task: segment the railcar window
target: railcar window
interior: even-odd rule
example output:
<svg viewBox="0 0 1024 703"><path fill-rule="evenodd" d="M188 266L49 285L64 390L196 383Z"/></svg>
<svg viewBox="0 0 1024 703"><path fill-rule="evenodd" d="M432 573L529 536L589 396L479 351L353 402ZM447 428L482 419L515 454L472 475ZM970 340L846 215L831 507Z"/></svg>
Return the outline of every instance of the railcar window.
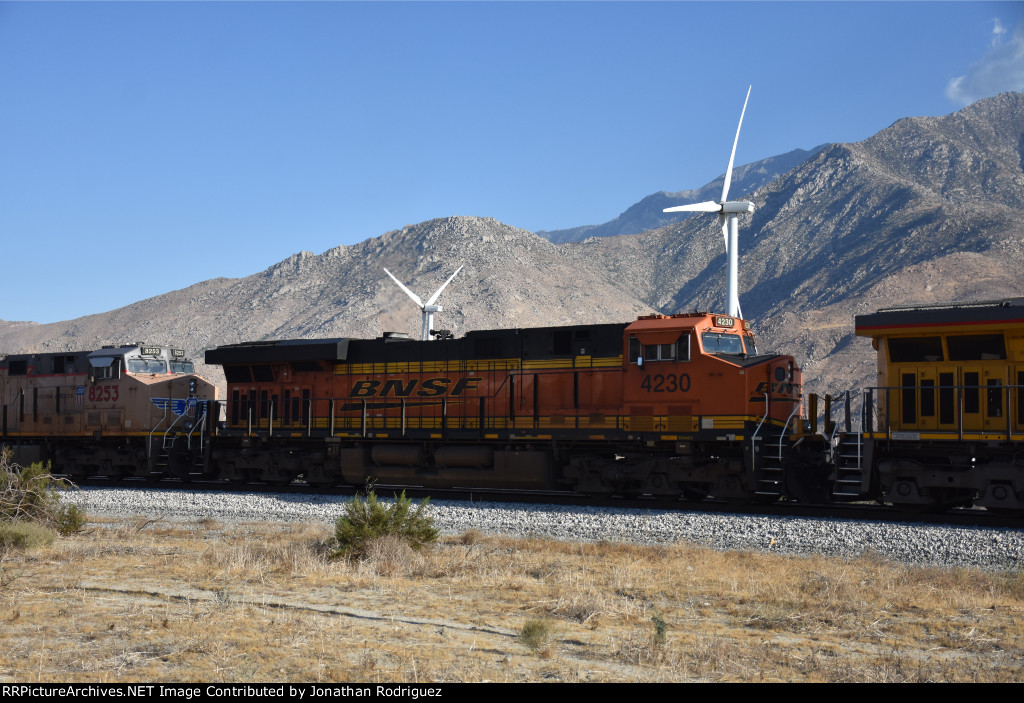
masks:
<svg viewBox="0 0 1024 703"><path fill-rule="evenodd" d="M552 353L555 355L570 355L572 352L572 330L557 330L553 332L553 349Z"/></svg>
<svg viewBox="0 0 1024 703"><path fill-rule="evenodd" d="M921 387L921 398L920 409L922 417L935 417L935 403L934 380L928 379L921 379L920 383Z"/></svg>
<svg viewBox="0 0 1024 703"><path fill-rule="evenodd" d="M915 362L940 361L944 359L940 337L891 338L887 340L890 361L894 363Z"/></svg>
<svg viewBox="0 0 1024 703"><path fill-rule="evenodd" d="M939 422L945 424L952 424L955 418L954 411L955 394L954 383L954 375L951 373L939 373L939 409L940 415Z"/></svg>
<svg viewBox="0 0 1024 703"><path fill-rule="evenodd" d="M252 381L252 377L248 366L225 366L224 371L227 382L232 383L246 383Z"/></svg>
<svg viewBox="0 0 1024 703"><path fill-rule="evenodd" d="M1024 425L1024 391L1024 371L1018 371L1017 376L1017 387L1014 391L1017 403L1017 422Z"/></svg>
<svg viewBox="0 0 1024 703"><path fill-rule="evenodd" d="M753 355L757 354L756 346L753 335L745 335L745 343L748 354Z"/></svg>
<svg viewBox="0 0 1024 703"><path fill-rule="evenodd" d="M964 372L964 413L980 413L979 390L980 378L978 372Z"/></svg>
<svg viewBox="0 0 1024 703"><path fill-rule="evenodd" d="M740 336L735 334L728 334L709 332L702 333L702 342L705 353L713 354L718 353L743 354L744 350L742 340Z"/></svg>
<svg viewBox="0 0 1024 703"><path fill-rule="evenodd" d="M956 361L973 360L997 360L1006 359L1006 353L1003 335L999 334L987 334L983 335L956 335L947 337L947 344L950 360Z"/></svg>
<svg viewBox="0 0 1024 703"><path fill-rule="evenodd" d="M475 356L479 358L499 358L501 355L501 341L497 338L477 338L474 343L474 348Z"/></svg>
<svg viewBox="0 0 1024 703"><path fill-rule="evenodd" d="M273 374L270 365L253 365L252 370L254 382L273 382L274 380Z"/></svg>
<svg viewBox="0 0 1024 703"><path fill-rule="evenodd" d="M912 373L908 374L902 374L902 422L906 424L912 424L916 422L916 375Z"/></svg>
<svg viewBox="0 0 1024 703"><path fill-rule="evenodd" d="M27 375L27 360L13 360L9 362L8 369L8 376Z"/></svg>
<svg viewBox="0 0 1024 703"><path fill-rule="evenodd" d="M171 361L171 373L194 374L194 366L192 362L185 362Z"/></svg>
<svg viewBox="0 0 1024 703"><path fill-rule="evenodd" d="M293 371L298 373L307 372L317 372L323 370L319 361L297 361L295 362L290 362Z"/></svg>

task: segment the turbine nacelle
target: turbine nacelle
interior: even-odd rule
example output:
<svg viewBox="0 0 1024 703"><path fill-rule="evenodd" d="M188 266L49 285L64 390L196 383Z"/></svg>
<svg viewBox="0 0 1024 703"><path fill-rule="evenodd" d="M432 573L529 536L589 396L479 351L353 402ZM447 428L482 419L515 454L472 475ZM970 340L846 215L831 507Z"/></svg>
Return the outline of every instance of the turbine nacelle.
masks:
<svg viewBox="0 0 1024 703"><path fill-rule="evenodd" d="M732 201L728 202L722 203L722 207L721 212L726 214L733 213L751 213L754 211L755 207L754 203L747 201Z"/></svg>

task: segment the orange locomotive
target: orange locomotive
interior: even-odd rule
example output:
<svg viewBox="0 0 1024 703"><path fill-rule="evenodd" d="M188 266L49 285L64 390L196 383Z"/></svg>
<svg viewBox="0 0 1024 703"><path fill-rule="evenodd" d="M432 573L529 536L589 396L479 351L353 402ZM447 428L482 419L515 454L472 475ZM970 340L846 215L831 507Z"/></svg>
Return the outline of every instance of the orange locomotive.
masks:
<svg viewBox="0 0 1024 703"><path fill-rule="evenodd" d="M35 461L51 461L54 472L79 479L88 475L125 476L156 478L167 475L185 478L204 469L208 434L206 405L217 398L215 386L197 374L182 350L156 345L137 344L89 351L9 355L0 361L0 442L13 451L15 461L23 466Z"/></svg>
<svg viewBox="0 0 1024 703"><path fill-rule="evenodd" d="M361 484L368 480L401 485L560 489L596 494L648 494L668 498L713 496L738 500L804 497L827 484L822 461L801 461L796 452L825 452L812 441L796 448L802 429L800 371L791 356L757 354L749 324L739 319L706 313L642 317L633 323L468 332L463 338L415 341L396 333L376 339L285 340L221 346L206 352L206 363L222 365L227 379L226 422L217 435L210 472L229 479L287 482L301 476L314 485Z"/></svg>

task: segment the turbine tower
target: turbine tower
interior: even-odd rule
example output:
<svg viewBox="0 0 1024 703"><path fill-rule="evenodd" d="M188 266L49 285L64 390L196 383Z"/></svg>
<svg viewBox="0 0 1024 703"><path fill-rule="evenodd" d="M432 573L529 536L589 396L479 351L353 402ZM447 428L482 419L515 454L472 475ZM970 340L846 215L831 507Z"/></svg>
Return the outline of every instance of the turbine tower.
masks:
<svg viewBox="0 0 1024 703"><path fill-rule="evenodd" d="M434 305L441 293L461 270L464 266L460 266L430 298L425 303L415 294L384 267L384 271L421 309L422 313L422 328L421 337L422 341L428 341L432 332L434 312L442 312L442 306Z"/></svg>
<svg viewBox="0 0 1024 703"><path fill-rule="evenodd" d="M752 86L748 89L724 179L723 193L719 202L709 201L663 209L663 212L718 212L728 261L728 281L727 288L728 316L742 318L738 295L738 216L742 213L752 213L756 207L750 201L728 201L728 194L732 178L733 165L741 127Z"/></svg>

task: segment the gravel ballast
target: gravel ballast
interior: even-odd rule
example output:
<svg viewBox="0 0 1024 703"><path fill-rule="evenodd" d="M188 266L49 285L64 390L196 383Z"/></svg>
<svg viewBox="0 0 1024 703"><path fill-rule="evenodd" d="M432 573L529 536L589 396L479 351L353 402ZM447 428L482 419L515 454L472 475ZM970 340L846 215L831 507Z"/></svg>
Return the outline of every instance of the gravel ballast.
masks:
<svg viewBox="0 0 1024 703"><path fill-rule="evenodd" d="M566 541L609 541L652 544L686 541L720 550L768 551L789 555L819 554L852 558L869 552L901 563L1006 570L1018 569L1024 554L1024 532L997 528L888 523L844 519L773 517L643 509L605 508L431 500L429 511L444 534L457 535L473 528L484 533L520 537L540 537ZM332 526L349 496L199 491L172 489L124 490L89 487L68 495L91 515L118 518L142 517L185 522L210 518L225 523L250 522L322 522Z"/></svg>

